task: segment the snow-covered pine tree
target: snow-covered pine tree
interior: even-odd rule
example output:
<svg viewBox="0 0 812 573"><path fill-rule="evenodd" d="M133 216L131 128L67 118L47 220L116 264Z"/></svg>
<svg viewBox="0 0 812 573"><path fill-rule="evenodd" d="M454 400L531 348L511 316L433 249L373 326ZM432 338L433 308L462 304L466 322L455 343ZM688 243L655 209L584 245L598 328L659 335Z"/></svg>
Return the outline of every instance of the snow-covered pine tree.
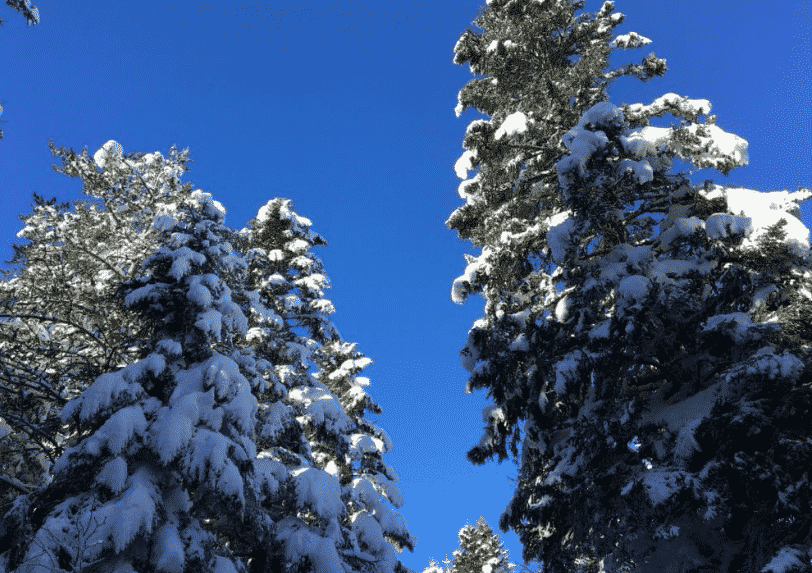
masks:
<svg viewBox="0 0 812 573"><path fill-rule="evenodd" d="M12 432L1 439L3 508L10 504L19 492L29 492L48 481L50 465L63 454L64 428L59 418L60 409L71 398L76 397L100 375L114 366L124 366L142 355L137 344L140 318L113 295L120 282L136 275L141 263L156 247L161 223L179 194L188 193L191 184L181 187L177 176L188 170L187 149L179 154L173 146L166 161L159 153L121 155L120 146L111 140L92 157L49 144L53 156L59 155L63 166L54 170L83 180L84 201L60 204L34 194L33 214L20 216L25 225L17 236L30 241L24 245L14 245L13 269L1 271L0 297L0 410Z"/></svg>
<svg viewBox="0 0 812 573"><path fill-rule="evenodd" d="M481 517L477 523L476 528L467 523L459 532L459 538L460 550L455 550L451 573L508 573L514 568L509 560L509 552L503 549L502 541L492 530L485 519Z"/></svg>
<svg viewBox="0 0 812 573"><path fill-rule="evenodd" d="M5 548L15 542L3 559L6 570L20 573L41 567L51 571L246 571L244 564L203 525L207 518L227 517L249 532L258 546L268 547L272 522L258 505L251 479L255 457L254 418L257 403L248 380L240 374L237 363L226 355L235 337L244 335L247 322L222 277L239 273L244 264L224 240L222 207L198 190L179 206L180 219L165 233L165 243L143 262L142 274L122 285L118 292L128 307L143 314L148 325L146 357L100 376L80 395L62 409L62 421L77 427L77 433L88 436L68 449L53 467L54 480L33 494L20 496L0 524L0 546Z"/></svg>
<svg viewBox="0 0 812 573"><path fill-rule="evenodd" d="M245 254L249 265L249 277L243 301L251 322L248 339L250 345L274 363L277 376L286 390L286 419L301 423L307 437L306 450L311 453L317 467L336 478L341 488L337 502L345 505L346 512L340 521L342 535L335 546L348 571L376 573L408 571L397 561L391 543L401 550L404 545L413 550L414 539L409 536L404 519L389 509L386 499L399 508L403 501L396 483L397 475L380 457L392 445L387 434L364 416L364 410L382 411L362 388L370 382L356 374L371 361L354 350L355 345L344 342L329 318L334 306L323 295L329 283L321 261L309 248L327 243L311 229L311 222L293 212L291 200L277 198L268 202L234 241Z"/></svg>
<svg viewBox="0 0 812 573"><path fill-rule="evenodd" d="M526 421L518 485L499 527L520 534L525 561L543 559L546 571L788 571L805 567L812 557L807 469L810 458L810 333L812 274L807 230L798 219L797 202L812 196L809 191L761 193L732 186L692 186L684 175L670 172L673 156L726 173L747 161L747 143L715 126L709 102L668 94L649 104L615 106L602 101L583 109L577 124L559 139L567 153L537 165L550 180L530 183L530 206L546 201L525 217L488 204L479 179L500 166L463 156L458 165L461 176L479 166L474 183L463 182L472 213L478 207L492 222L477 235L456 212L448 222L484 249L455 283L451 296L460 303L469 293L484 292L487 315L474 324L462 356L472 375L467 388L487 388L496 402L482 413L487 427L480 443L467 454L475 464L495 455L504 460L508 437L515 457L521 419ZM519 115L482 128L533 145L532 112L546 113L548 107L528 104ZM685 121L670 128L652 127L648 119L668 113ZM519 176L496 178L490 192L522 183ZM505 165L530 165L519 146ZM533 76L546 70L543 66L524 75L528 89L538 85ZM627 45L639 35L615 37L614 45ZM524 3L511 1L503 5L516 11Z"/></svg>
<svg viewBox="0 0 812 573"><path fill-rule="evenodd" d="M636 48L651 41L633 32L610 41L612 30L623 22L624 14L613 13L614 2L605 2L598 14L574 14L585 6L583 1L561 0L490 0L474 23L484 31L465 30L454 48L454 62L460 66L468 62L472 73L479 77L468 82L458 93L457 117L469 107L489 116L489 120L477 119L469 124L463 140L464 152L454 167L461 179L466 179L468 171L479 168L477 174L460 185L459 194L467 203L453 212L446 225L476 245L496 250L487 259L494 269L493 276L504 274L506 279L530 271L527 264L509 253L499 254L498 247L501 231L510 231L510 251L533 252L532 237L521 234L539 214L555 207L557 199L553 190L557 176L551 166L566 151L559 143L561 136L576 124L581 114L595 103L607 99L606 90L614 78L632 75L644 81L665 74L665 61L651 54L639 64L605 71L612 48ZM455 292L454 299L460 301L466 294L479 291L475 280L466 292Z"/></svg>
<svg viewBox="0 0 812 573"><path fill-rule="evenodd" d="M515 378L533 375L522 369L526 353L520 341L515 349L504 348L499 332L517 330L513 314L529 311L537 292L548 287L553 265L545 253L541 221L562 209L554 163L567 152L560 138L575 125L583 112L599 101L606 100L606 88L617 77L634 76L644 81L665 74L665 61L650 54L641 64L605 71L612 48L635 48L652 42L634 31L611 40L612 30L623 22L625 15L613 12L615 3L606 1L597 14L574 14L584 6L584 1L491 0L474 23L484 32L465 31L455 46L455 64L469 62L472 73L478 75L460 90L456 114L470 107L490 116L490 120L476 119L468 125L463 141L464 152L454 167L462 180L458 193L467 203L454 211L445 224L483 250L477 258L466 254L467 271L453 283L452 299L461 305L470 294L482 293L486 299L485 316L477 321L469 334L469 344L479 347L478 357L463 349L463 364L472 373L465 390L490 387L501 410L489 409L482 414L490 428L487 449L473 448L467 456L478 465L496 452L500 462L508 457L507 442L512 433L511 452L518 456L519 420L528 396L512 391ZM490 361L488 372L478 361ZM478 170L472 178L466 179L469 170Z"/></svg>
<svg viewBox="0 0 812 573"><path fill-rule="evenodd" d="M669 570L780 571L780 563L801 564L800 555L812 554L805 470L812 452L809 422L803 419L809 403L812 269L807 229L797 218L797 202L812 196L808 189L762 193L733 186L691 185L682 175L669 172L675 154L701 168L714 167L725 173L747 162L747 142L718 128L712 115L700 124L697 117L710 113L710 102L667 94L648 105L595 104L563 139L572 153L556 164L565 209L547 220L545 236L563 290L548 289L534 321L523 334L531 343L538 400L529 404L519 486L499 525L513 527L551 571L569 570L574 563L586 571L633 569L642 572ZM648 119L667 113L685 119L678 127L652 127Z"/></svg>
<svg viewBox="0 0 812 573"><path fill-rule="evenodd" d="M362 508L373 510L376 518L387 518L388 534L401 535L406 529L388 531L403 520L381 504L384 495L371 488L357 486L334 490L328 482L335 477L314 468L309 442L294 414L304 423L309 419L317 419L319 406L338 413L342 406L336 396L331 395L332 406L323 398L309 406L308 383L317 381L306 372L313 364L312 355L322 347L318 343L292 331L293 325L319 340L331 340L339 346L328 353L335 358L354 350L342 341L325 314L333 310L329 301L320 298L319 284L328 284L319 260L302 250L302 240L307 239L310 244L324 244L322 240L300 225L309 222L288 210L284 199L268 203L278 205L275 214L281 227L267 226L276 229L278 237L266 240L266 244L277 244L282 250L271 249L273 255L286 254L278 260L280 270L298 290L293 292L270 289L260 304L256 292L251 292L248 278L225 272L224 279L233 289L233 296L255 320L258 315L263 328L252 328L247 338L232 339L235 347L231 355L247 378L256 386L261 403L256 428L262 448L253 485L261 492L260 501L277 522L289 516L286 527L277 529L287 533L270 545L278 558L269 560L254 540L245 538L246 531L237 521L226 519L203 519L204 526L216 535L218 543L228 543L235 557L244 557L252 571L278 570L293 571L335 571L340 566L337 559L331 559L327 543L338 528L328 531L303 521L298 517L320 518L325 512L339 514L342 502L349 509L355 507L355 521L348 512L341 515L343 541L342 552L350 556L347 561L367 562L367 567L357 571L392 571L409 571L391 559L391 547L385 544L372 552L375 527L362 514ZM110 294L111 286L122 280L121 274L108 271L119 264L125 272L125 278L132 278L142 259L158 244L153 230L160 231L176 221L167 212L174 212L178 183L171 170L160 169L161 158L157 157L158 171L151 173L156 158L152 153L139 163L140 155L122 158L120 146L111 140L96 153L94 160L104 171L98 174L84 153L78 158L70 151L61 150L65 173L85 179L85 192L104 203L107 212L80 204L76 205L76 215L68 213L66 204L59 213L48 210L37 224L27 224L25 232L31 234L32 250L40 241L44 245L37 253L45 260L43 253L61 253L60 266L73 281L62 290L83 304L68 309L74 312L70 317L74 324L93 325L96 336L116 334L102 319L113 315L116 298ZM149 353L148 345L137 337L145 334L143 321L139 328L138 314L124 308L129 314L126 321L119 315L115 326L122 341L119 350L130 352L111 361L123 366ZM61 350L82 347L86 362L97 369L108 355L109 345L93 345L80 339L81 344L74 341ZM80 393L94 378L85 375L84 387L76 370L65 367L60 371L63 379L73 381L72 392L63 392L63 401ZM369 397L356 389L346 394L347 408L356 408L354 415L363 416L360 407ZM362 385L363 380L354 381L359 368L350 369L347 365L342 377L336 377L336 388ZM247 250L252 261L259 252L252 252L244 236L225 230L229 238ZM37 300L30 292L35 273L29 271L27 296L7 296L9 301ZM27 376L32 379L46 370L53 375L55 360L50 363L39 357L40 368ZM277 383L283 377L290 386L300 386L306 391L295 391L296 401L289 398L286 385ZM47 316L31 315L24 318L52 323L60 312L54 312ZM254 271L256 285L264 281L277 273L260 274ZM88 432L72 434L71 444L78 443ZM275 327L269 336L258 336L269 324ZM269 495L270 490L287 492L288 499L281 501L282 495ZM66 287L90 285L86 292L78 292ZM357 539L365 534L367 543L358 547ZM278 309L285 319L268 311L268 307ZM327 354L320 354L318 361L328 363ZM78 223L87 219L89 212L94 224ZM33 233L34 229L45 226L46 233ZM22 266L24 270L32 264L26 258ZM16 293L20 294L19 286L26 280L18 280ZM351 435L343 440L346 445L352 442ZM89 253L95 255L87 260L81 258ZM364 459L375 460L368 451ZM19 340L18 332L8 339ZM259 347L261 359L253 352ZM57 436L56 441L62 444L63 436ZM142 215L141 219L133 218L133 213ZM9 377L9 388L16 386ZM351 481L355 476L351 470L348 474ZM134 192L129 186L132 182L136 183ZM334 500L330 499L329 491L335 493ZM347 356L338 363L346 365ZM368 563L371 557L378 560L372 564ZM18 324L21 318L19 314L14 317ZM36 304L29 304L28 314ZM25 378L17 375L15 383ZM99 244L92 249L94 238ZM188 184L181 190L188 193ZM40 276L39 283L48 283ZM349 503L355 496L355 506ZM41 482L51 479L49 474ZM297 297L301 304L294 304Z"/></svg>

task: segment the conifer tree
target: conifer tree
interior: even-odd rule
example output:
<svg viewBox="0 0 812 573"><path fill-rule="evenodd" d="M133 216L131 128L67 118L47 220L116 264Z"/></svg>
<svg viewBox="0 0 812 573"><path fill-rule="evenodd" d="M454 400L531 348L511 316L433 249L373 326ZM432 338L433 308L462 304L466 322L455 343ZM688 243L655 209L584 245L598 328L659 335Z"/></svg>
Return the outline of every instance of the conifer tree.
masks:
<svg viewBox="0 0 812 573"><path fill-rule="evenodd" d="M82 236L81 218L63 210L40 218L44 233L33 233L34 225L26 224L31 253L63 253L68 276L97 288L75 293L82 303L70 318L76 324L93 325L95 332L111 336L109 316L114 316L124 354L108 360L109 347L83 342L95 370L112 363L115 375L153 354L156 323L172 324L172 316L156 317L118 303L150 249L164 252L166 240L189 239L189 226L216 229L198 242L210 250L212 264L218 267L221 288L229 290L232 315L246 317L245 325L227 333L226 342L208 342L217 354L238 365L238 373L249 382L258 403L253 425L256 449L252 463L240 468L251 489L246 495L251 523L235 519L233 513L197 516L214 550L220 546L238 569L246 567L252 572L293 573L347 571L406 573L388 543L414 548L402 517L393 513L384 502L401 503L394 473L378 455L390 446L386 433L362 419L364 407L377 407L361 386L369 382L355 375L369 361L344 342L326 316L333 309L320 290L329 284L320 261L307 248L325 241L308 229L310 222L290 211L288 200L276 199L263 208L251 231L236 232L223 226L219 205L198 192L190 199L187 185L182 190L167 168L150 171L156 157L139 162L140 156L123 158L119 144L110 141L93 157L102 174L71 153L64 172L85 179L85 187L103 199L105 210L77 206L77 213L91 213L97 223ZM22 259L17 274L8 281L9 302L37 301L30 285L37 283L30 259ZM95 519L74 520L77 530L91 531L71 548L64 545L43 556L82 561L88 543L97 545ZM92 436L93 424L74 424L68 431L62 418L62 434L71 436L68 454ZM94 382L65 367L60 374L72 383L71 392L62 392L65 403ZM50 474L34 486L50 486L16 498L15 505L36 502L42 495L55 496ZM29 520L23 508L3 522L6 543L19 520ZM18 322L23 318L46 323L67 312L56 305L52 317L11 315ZM217 488L193 484L194 494L204 503ZM325 378L342 399L332 393L308 369L323 367ZM32 374L16 372L7 388L19 387ZM214 222L193 222L197 209L209 214ZM20 550L3 556L13 563L27 557ZM185 202L188 214L178 222L177 205ZM47 366L48 353L29 362ZM69 341L62 355L80 345ZM141 206L140 210L127 208L128 199ZM99 254L89 259L96 267L81 258L89 253ZM17 335L10 327L8 341L15 341ZM226 238L239 247L232 254ZM18 346L8 356L15 356L23 350ZM331 341L326 351L318 341ZM141 183L131 188L128 177ZM178 336L188 328L178 325Z"/></svg>
<svg viewBox="0 0 812 573"><path fill-rule="evenodd" d="M8 555L7 570L20 572L37 565L52 570L77 570L134 571L245 570L244 565L202 525L207 516L226 516L249 527L259 542L267 542L268 519L258 510L249 479L256 451L253 422L256 405L249 382L240 374L237 364L220 350L228 350L234 337L244 333L246 321L221 276L239 271L241 260L222 239L222 212L209 196L198 191L180 208L182 216L165 236L165 244L143 262L141 275L121 285L119 293L128 307L144 314L149 329L146 357L102 375L61 410L62 422L85 429L86 438L66 451L53 467L54 480L33 494L21 496L1 522L0 538L5 546L12 535L17 542ZM74 528L89 534L86 540L76 535Z"/></svg>
<svg viewBox="0 0 812 573"><path fill-rule="evenodd" d="M329 284L320 261L307 248L325 241L308 229L310 222L290 211L288 200L275 199L260 211L260 220L252 221L258 249L249 230L238 233L218 223L218 232L247 253L245 267L221 268L222 279L240 310L250 317L251 327L217 349L238 364L240 373L250 382L259 403L254 428L259 452L250 482L256 494L254 513L268 513L276 524L273 535L256 524L250 528L225 511L219 518L203 517L199 522L212 535L214 546L226 547L252 571L323 572L342 571L405 572L382 535L399 547L414 545L402 517L392 513L383 500L402 503L397 486L383 478L395 475L378 455L390 444L384 431L363 420L363 407L378 407L361 388L368 380L355 376L369 361L344 342L325 315L333 310L320 289ZM111 140L93 157L102 174L88 163L86 152L79 159L69 151L65 173L85 179L85 191L102 199L106 211L77 204L76 214L50 210L34 224L30 218L23 233L33 241L26 252L61 255L63 274L75 279L66 286L91 285L85 290L72 291L83 304L65 310L54 304L50 316L13 314L24 303L32 310L43 297L31 285L47 285L48 280L36 276L31 259L21 258L18 272L5 284L8 305L16 324L27 318L35 323L56 321L73 310L70 320L111 338L119 327L119 349L129 351L110 360L110 346L66 339L61 360L81 345L91 367L80 377L78 368L63 367L59 375L72 382L71 392L62 392L65 403L93 382L88 374L112 363L119 368L149 355L156 321L115 302L120 297L112 286L131 280L151 247L155 251L168 226L178 224L176 208L188 195L188 185L180 190L170 168L153 170L156 156L122 158L120 146ZM11 390L46 369L51 354L42 353L29 363L40 366L32 372L15 372L6 387ZM71 428L71 447L90 436L88 426ZM324 377L343 400L334 395L307 369L325 367ZM9 327L7 341L16 342L19 334ZM8 356L18 356L22 348L10 346ZM32 486L50 484L50 474L39 481ZM337 423L326 433L328 419ZM318 341L330 341L328 351ZM85 551L77 545L74 557ZM363 461L354 470L353 459ZM128 208L128 200L141 209ZM51 442L65 441L59 434ZM88 212L95 222L87 225ZM17 489L28 494L34 488Z"/></svg>
<svg viewBox="0 0 812 573"><path fill-rule="evenodd" d="M499 526L519 533L525 561L543 560L545 571L781 571L804 567L812 556L806 469L809 459L810 304L812 285L808 231L798 219L797 202L812 196L808 189L762 193L729 185L692 185L685 174L670 171L676 155L701 168L715 168L725 174L748 161L746 142L717 128L708 102L668 93L651 103L616 106L597 98L578 110L578 120L548 140L537 139L538 114L547 113L550 104L518 98L497 116L469 127L458 171L463 179L471 167L480 171L460 188L470 203L453 214L448 225L484 248L455 282L451 295L457 303L473 292L485 294L487 315L475 323L461 356L472 374L466 389L487 388L495 403L484 410L485 433L467 457L474 463L507 458L507 441L516 457L522 419L526 422L518 484ZM515 94L537 88L549 66L537 65L518 78ZM478 57L497 59L506 37L476 41ZM532 2L491 2L484 13L516 14ZM525 148L545 147L547 156L535 163L539 179L521 184L533 172ZM510 142L513 147L499 164L479 154ZM650 119L668 113L682 121L669 127L652 127ZM648 40L632 33L614 38L611 45L626 46ZM473 151L473 131L488 133ZM598 15L607 18L613 4L606 2ZM538 52L557 57L554 44ZM488 203L489 193L508 200ZM566 74L551 79L567 86ZM520 213L509 205L531 205Z"/></svg>
<svg viewBox="0 0 812 573"><path fill-rule="evenodd" d="M451 573L509 573L512 569L512 565L509 561L509 552L503 549L502 541L493 531L483 517L479 519L475 528L467 524L459 531L459 541L461 549L454 551L454 558L451 569Z"/></svg>
<svg viewBox="0 0 812 573"><path fill-rule="evenodd" d="M177 177L188 169L187 149L179 154L173 146L167 160L159 154L108 154L117 143L109 142L91 159L84 149L80 155L49 143L53 155L59 155L63 166L54 170L83 180L84 201L59 205L34 193L33 213L20 217L25 226L17 235L29 244L14 246L13 269L1 271L0 297L0 409L12 432L0 440L4 469L4 501L8 505L19 492L29 492L47 481L50 465L62 454L65 437L58 410L112 366L124 366L139 357L139 318L112 295L121 281L134 277L142 261L155 249L161 227L172 200L189 191L190 184L182 187Z"/></svg>
<svg viewBox="0 0 812 573"><path fill-rule="evenodd" d="M348 566L354 571L376 572L405 571L389 545L393 542L399 551L405 546L413 550L414 540L408 533L402 516L396 515L387 507L387 500L399 508L403 502L393 469L381 459L381 454L391 447L391 441L384 431L363 417L366 407L380 414L381 409L362 388L370 381L357 375L370 360L354 350L356 345L344 342L329 318L334 306L323 295L329 284L322 262L309 248L327 243L311 229L311 222L293 212L290 200L278 198L268 202L240 233L236 243L247 255L250 277L245 296L252 322L249 331L249 341L275 364L278 377L284 382L292 415L302 425L316 466L338 479L347 513L342 525L344 545L338 549Z"/></svg>
<svg viewBox="0 0 812 573"><path fill-rule="evenodd" d="M182 188L177 177L188 169L186 153L172 148L168 160L159 154L108 154L116 142L109 142L91 159L84 149L81 155L49 143L53 155L59 155L63 166L54 170L83 180L84 201L59 205L34 193L33 213L20 218L26 224L17 236L30 242L14 246L13 269L1 271L0 295L0 410L12 432L0 440L3 468L3 500L5 509L19 492L29 492L47 481L50 465L62 454L65 438L58 410L110 367L127 365L139 356L139 318L112 295L120 282L135 275L142 260L154 250L161 224L171 206L170 199L189 192L189 184Z"/></svg>

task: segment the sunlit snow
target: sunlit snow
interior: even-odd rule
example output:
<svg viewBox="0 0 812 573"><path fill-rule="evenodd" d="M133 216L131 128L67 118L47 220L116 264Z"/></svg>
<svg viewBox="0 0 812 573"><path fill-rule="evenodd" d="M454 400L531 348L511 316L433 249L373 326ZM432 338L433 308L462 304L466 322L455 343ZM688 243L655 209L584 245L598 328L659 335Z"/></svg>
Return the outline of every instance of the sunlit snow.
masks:
<svg viewBox="0 0 812 573"><path fill-rule="evenodd" d="M100 168L105 169L108 161L110 161L122 158L123 148L119 143L113 140L108 140L94 155L94 161Z"/></svg>
<svg viewBox="0 0 812 573"><path fill-rule="evenodd" d="M494 135L495 140L499 140L503 137L526 132L528 128L527 124L529 120L525 114L521 112L516 112L506 117L499 128Z"/></svg>

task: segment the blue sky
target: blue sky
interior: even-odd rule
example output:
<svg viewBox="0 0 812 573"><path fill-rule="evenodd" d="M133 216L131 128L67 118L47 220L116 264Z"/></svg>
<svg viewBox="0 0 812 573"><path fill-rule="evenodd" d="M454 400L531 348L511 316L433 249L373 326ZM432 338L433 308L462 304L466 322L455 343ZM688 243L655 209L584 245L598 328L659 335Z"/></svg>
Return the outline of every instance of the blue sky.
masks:
<svg viewBox="0 0 812 573"><path fill-rule="evenodd" d="M432 556L440 561L457 549L459 529L483 516L498 533L498 518L511 496L516 469L512 462L475 467L464 456L482 434L481 410L488 404L485 390L465 395L466 372L458 359L470 326L483 313L483 298L476 296L460 307L450 299L451 282L465 270L463 254L480 252L445 228L444 221L462 203L454 170L466 125L480 116L472 110L455 117L456 93L472 77L468 68L452 64L452 46L478 13L479 1L311 3L193 2L187 0L79 2L38 1L41 24L27 28L23 16L0 4L0 60L3 139L0 143L0 261L9 260L20 224L16 214L29 212L32 192L63 201L82 199L81 182L53 171L48 139L78 152L86 145L91 155L110 138L120 142L125 153L190 148L193 169L183 179L214 195L227 209L227 225L240 228L273 196L287 196L330 245L318 249L334 287L327 293L337 309L333 320L343 335L371 358L369 391L384 409L376 418L393 439L394 447L385 457L399 474L405 503L401 510L418 542L414 553L401 553L403 564L421 572ZM669 73L646 84L625 78L614 85L612 102L649 102L667 92L710 100L721 128L749 140L750 165L733 171L728 178L709 169L695 172L695 183L711 177L758 190L794 189L812 183L810 52L811 2L792 1L763 2L676 0L617 0L616 10L628 16L617 32L635 31L652 39L654 44L614 55L615 66L641 60L651 50L668 61ZM500 533L515 562L521 562L521 546L515 533ZM802 205L803 221L810 227L812 206ZM596 12L602 3L589 0L585 8Z"/></svg>

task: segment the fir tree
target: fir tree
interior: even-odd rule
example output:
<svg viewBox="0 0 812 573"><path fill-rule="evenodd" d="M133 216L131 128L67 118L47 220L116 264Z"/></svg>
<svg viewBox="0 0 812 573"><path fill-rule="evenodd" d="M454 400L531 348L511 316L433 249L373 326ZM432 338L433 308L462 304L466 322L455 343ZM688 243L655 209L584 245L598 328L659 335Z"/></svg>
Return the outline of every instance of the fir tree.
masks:
<svg viewBox="0 0 812 573"><path fill-rule="evenodd" d="M503 548L501 539L494 533L483 517L479 519L475 528L467 524L459 531L459 541L461 549L454 551L454 558L451 569L451 573L509 573L512 569L512 565L509 561L509 553Z"/></svg>
<svg viewBox="0 0 812 573"><path fill-rule="evenodd" d="M47 481L50 466L62 453L65 440L64 427L59 420L59 409L111 367L127 365L143 354L138 347L140 325L138 315L130 311L113 294L121 281L134 277L142 261L155 249L163 221L169 220L170 200L188 192L189 185L181 188L177 176L187 170L186 150L179 155L173 146L168 161L159 154L114 156L115 161L105 159L111 141L91 160L84 149L79 156L69 149L57 148L50 142L52 154L60 156L63 166L54 170L84 180L83 192L88 200L58 205L35 194L32 214L20 217L25 226L17 235L29 242L25 245L14 245L13 269L4 271L0 286L0 409L13 432L0 442L4 465L5 484L4 499L8 505L19 492L29 492Z"/></svg>
<svg viewBox="0 0 812 573"><path fill-rule="evenodd" d="M21 257L16 274L5 285L14 326L27 319L34 325L68 316L73 323L92 327L96 337L116 338L116 344L92 344L70 329L61 332L58 352L35 354L31 373L7 368L9 391L64 361L58 376L72 383L61 395L68 411L83 389L94 386L92 375L111 365L116 376L155 354L154 343L169 331L200 354L182 360L204 359L209 351L238 366L237 374L249 383L258 406L252 424L255 454L239 468L246 485L245 522L226 509L218 515L195 514L212 550L228 557L238 569L246 567L253 573L324 573L343 570L403 573L409 571L396 560L390 543L414 547L403 520L386 506L384 500L402 504L394 472L379 457L390 445L385 433L363 417L364 408L379 408L361 388L369 382L356 375L368 360L342 340L326 315L333 310L321 289L329 284L320 262L307 248L325 241L308 229L310 222L289 210L289 200L273 199L252 223L253 231L236 232L223 225L220 205L198 191L192 199L156 155L122 157L120 146L111 140L93 158L102 173L70 151L63 172L85 179L85 191L99 201L97 206L76 204L77 215L45 205L37 219L26 219L27 250L45 261L53 252L62 256L64 275L73 278L62 287L83 303L66 309L51 304L51 315L12 315L26 303L28 312L45 298L33 287L47 289L48 280L35 272L34 257ZM204 273L205 289L229 294L223 301L234 319L219 339L188 338L192 310L176 303L184 295L172 294L173 306L149 299L145 309L123 303L144 260L167 259L167 241L193 242L196 232L198 251L170 248L194 263L201 248L218 273ZM90 514L72 521L75 545L59 544L32 558L21 548L3 555L12 564L37 558L82 565L88 547L99 545L105 527L92 516L99 506L97 492L91 491ZM5 543L43 495L52 501L65 493L45 470L43 479L29 487L13 476L9 479L21 495L2 525ZM70 435L69 447L63 458L92 438L96 424L56 419L54 443ZM197 504L218 507L217 487L197 482L186 482ZM91 366L81 375L66 358L78 346ZM137 280L155 281L162 293L169 282L158 280L154 271ZM10 326L6 343L20 342L23 338ZM317 368L340 398L310 371ZM24 538L43 550L48 544L29 535ZM16 360L24 348L18 345L6 355ZM194 279L189 292L205 295ZM178 218L177 205L184 203L185 215ZM166 274L168 260L156 272ZM53 537L47 527L41 538ZM120 353L109 359L112 347Z"/></svg>
<svg viewBox="0 0 812 573"><path fill-rule="evenodd" d="M403 503L396 481L396 473L379 457L392 445L385 432L363 416L367 407L378 413L382 410L362 388L370 382L357 374L370 360L354 350L356 346L343 341L328 316L334 307L324 296L324 289L330 285L323 264L309 248L327 243L310 229L311 222L293 212L290 200L278 198L268 202L235 241L246 253L250 276L244 295L252 325L249 331L249 343L275 364L278 378L284 382L291 420L301 423L316 466L338 479L341 487L340 502L345 505L346 513L341 523L343 540L336 546L347 566L354 571L375 573L405 570L392 551L391 542L400 550L406 545L413 551L414 539L409 536L402 517L394 514L386 505L386 499L398 507Z"/></svg>
<svg viewBox="0 0 812 573"><path fill-rule="evenodd" d="M810 369L809 326L812 274L807 230L798 219L797 201L811 197L810 191L761 193L733 186L691 185L684 174L670 171L676 154L700 168L713 167L725 174L748 161L747 143L717 127L708 101L667 94L649 104L615 106L597 97L578 110L578 120L547 139L538 139L539 114L547 113L549 102L516 98L491 119L469 127L458 170L463 179L470 167L480 171L460 189L470 203L453 214L448 225L484 248L453 286L452 295L457 303L476 291L486 295L486 316L475 323L461 356L472 375L466 388L487 388L496 403L484 410L485 434L467 456L476 464L495 455L505 460L509 438L513 455L518 457L519 419L526 422L518 484L499 527L520 534L525 561L543 559L546 571L781 571L787 565L802 567L810 546L806 465L810 457L808 412ZM506 37L492 37L465 48L483 61L510 57ZM522 76L513 92L536 89L549 66L535 65ZM519 14L534 2L491 2L484 14ZM668 113L682 121L668 128L650 126L650 118ZM499 164L480 154L513 143ZM626 46L646 40L632 33L613 39L612 45ZM535 145L547 149L533 167L525 149ZM606 2L597 18L608 18L613 4ZM558 57L554 45L541 48L538 53ZM551 81L568 86L568 76L560 72ZM523 178L535 172L540 179L522 185ZM494 134L475 141L472 132ZM531 205L523 211L512 209L512 204ZM483 106L492 105L482 90Z"/></svg>
<svg viewBox="0 0 812 573"><path fill-rule="evenodd" d="M62 422L86 429L86 438L66 451L53 467L54 480L33 494L19 497L0 525L0 545L6 546L11 535L17 542L8 555L7 569L15 572L38 566L51 570L81 570L130 571L141 568L162 571L219 570L243 571L245 566L204 527L205 518L225 516L250 528L258 543L267 542L268 519L257 507L249 479L256 451L253 422L256 405L249 383L240 373L236 363L218 350L228 350L233 338L244 332L246 322L220 275L238 271L242 260L230 254L229 245L222 240L222 213L208 195L198 191L180 208L182 216L165 236L165 244L143 262L141 275L121 285L119 293L128 307L143 314L150 325L149 355L124 367L104 374L62 409ZM91 539L79 539L73 530L90 531Z"/></svg>

